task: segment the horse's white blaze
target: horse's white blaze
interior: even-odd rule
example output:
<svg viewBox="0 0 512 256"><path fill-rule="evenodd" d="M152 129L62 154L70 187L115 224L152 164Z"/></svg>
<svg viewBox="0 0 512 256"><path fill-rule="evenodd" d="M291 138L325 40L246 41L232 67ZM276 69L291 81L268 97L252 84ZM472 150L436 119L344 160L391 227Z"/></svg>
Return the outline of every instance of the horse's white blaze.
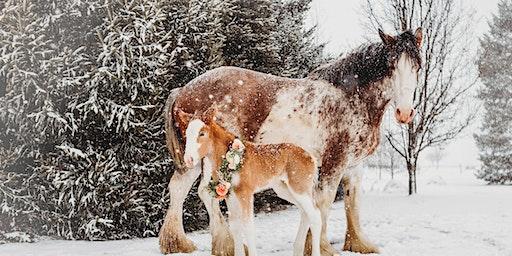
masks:
<svg viewBox="0 0 512 256"><path fill-rule="evenodd" d="M206 125L201 120L197 119L196 119L192 121L191 121L188 126L186 132L186 143L185 150L184 159L192 158L194 166L198 164L200 162L199 151L200 144L197 141L199 136L200 130Z"/></svg>
<svg viewBox="0 0 512 256"><path fill-rule="evenodd" d="M417 71L414 66L413 60L404 53L400 57L397 63L397 67L394 73L393 79L394 85L394 102L396 108L402 111L409 111L413 109L413 96L415 88L418 82L418 75Z"/></svg>

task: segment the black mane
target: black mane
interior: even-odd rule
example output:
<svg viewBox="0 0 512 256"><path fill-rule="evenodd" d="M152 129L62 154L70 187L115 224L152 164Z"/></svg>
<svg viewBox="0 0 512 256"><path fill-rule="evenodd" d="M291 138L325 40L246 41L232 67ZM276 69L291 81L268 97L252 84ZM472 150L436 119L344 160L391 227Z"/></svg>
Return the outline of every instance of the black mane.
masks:
<svg viewBox="0 0 512 256"><path fill-rule="evenodd" d="M414 60L419 69L421 65L421 58L414 34L410 31L407 31L396 37L396 42L392 45L386 45L382 42L367 44L359 47L352 52L343 57L328 64L321 66L310 73L307 78L318 80L325 80L338 87L350 89L355 89L363 87L391 76L395 68L399 57L402 53L406 53L410 58Z"/></svg>

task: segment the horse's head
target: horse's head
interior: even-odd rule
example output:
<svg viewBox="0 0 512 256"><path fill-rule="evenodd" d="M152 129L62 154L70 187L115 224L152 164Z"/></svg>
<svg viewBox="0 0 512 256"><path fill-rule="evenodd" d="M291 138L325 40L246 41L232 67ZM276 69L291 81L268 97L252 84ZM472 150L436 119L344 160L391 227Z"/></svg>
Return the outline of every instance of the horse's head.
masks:
<svg viewBox="0 0 512 256"><path fill-rule="evenodd" d="M420 49L422 42L422 31L419 27L414 33L411 31L406 31L396 36L387 35L379 29L379 34L384 44L388 50L388 62L393 71L392 79L393 87L393 100L395 107L395 116L398 122L404 124L410 123L414 116L415 112L413 104L413 96L418 83L419 71L421 67L421 58Z"/></svg>
<svg viewBox="0 0 512 256"><path fill-rule="evenodd" d="M185 112L181 110L178 110L178 121L184 123L187 128L185 134L186 140L184 158L185 163L188 168L191 168L195 166L214 149L215 135L213 131L215 128L215 109L210 109L200 116L196 116Z"/></svg>

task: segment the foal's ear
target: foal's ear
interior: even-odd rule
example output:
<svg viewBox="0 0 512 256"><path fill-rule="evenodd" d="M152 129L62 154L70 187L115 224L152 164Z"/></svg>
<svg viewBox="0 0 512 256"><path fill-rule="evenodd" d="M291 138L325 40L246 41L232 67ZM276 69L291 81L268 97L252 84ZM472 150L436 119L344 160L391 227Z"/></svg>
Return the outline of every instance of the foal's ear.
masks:
<svg viewBox="0 0 512 256"><path fill-rule="evenodd" d="M396 39L392 36L384 33L380 28L378 31L381 39L385 45L390 46L396 43Z"/></svg>
<svg viewBox="0 0 512 256"><path fill-rule="evenodd" d="M192 114L187 113L180 109L178 109L177 116L178 117L177 120L179 125L182 130L186 130L187 127L193 116Z"/></svg>
<svg viewBox="0 0 512 256"><path fill-rule="evenodd" d="M422 28L420 27L418 27L415 32L414 34L416 39L417 47L420 48L421 48L422 44L423 36Z"/></svg>
<svg viewBox="0 0 512 256"><path fill-rule="evenodd" d="M215 107L211 107L203 113L203 120L205 123L206 124L211 124L211 123L216 121L217 109Z"/></svg>

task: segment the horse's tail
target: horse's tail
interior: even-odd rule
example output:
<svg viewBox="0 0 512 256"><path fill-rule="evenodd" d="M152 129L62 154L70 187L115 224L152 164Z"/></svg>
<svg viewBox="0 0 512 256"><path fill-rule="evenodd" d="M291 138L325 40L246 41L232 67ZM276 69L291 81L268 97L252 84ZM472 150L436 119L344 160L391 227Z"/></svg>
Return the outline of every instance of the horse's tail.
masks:
<svg viewBox="0 0 512 256"><path fill-rule="evenodd" d="M170 154L178 171L184 169L183 148L183 143L181 143L182 137L181 133L175 123L174 114L174 107L176 99L178 95L182 88L174 88L171 92L166 102L165 107L164 114L166 137L166 144Z"/></svg>

